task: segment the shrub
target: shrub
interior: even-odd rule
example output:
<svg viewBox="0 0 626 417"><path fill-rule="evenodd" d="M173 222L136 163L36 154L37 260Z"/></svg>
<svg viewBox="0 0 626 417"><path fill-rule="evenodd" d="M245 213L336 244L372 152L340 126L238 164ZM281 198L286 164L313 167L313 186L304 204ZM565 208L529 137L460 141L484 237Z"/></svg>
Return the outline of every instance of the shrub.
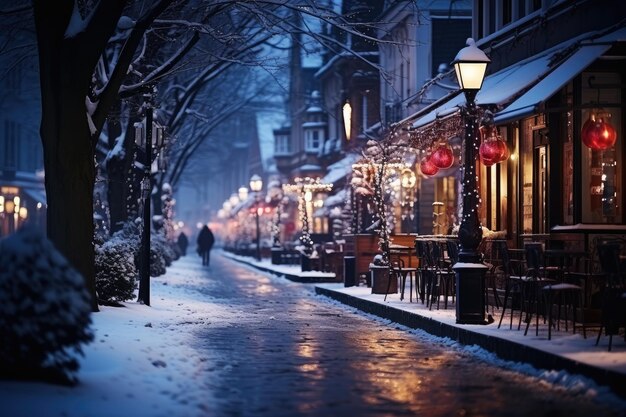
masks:
<svg viewBox="0 0 626 417"><path fill-rule="evenodd" d="M81 345L94 339L90 327L91 299L82 277L38 230L27 226L0 241L0 332L2 339L0 346L0 374L12 378L42 379L68 383L76 382L75 373L79 366L76 355L82 355Z"/></svg>
<svg viewBox="0 0 626 417"><path fill-rule="evenodd" d="M153 234L151 237L151 247L158 252L163 259L166 267L169 267L173 261L174 255L167 241L162 235L158 234Z"/></svg>
<svg viewBox="0 0 626 417"><path fill-rule="evenodd" d="M154 244L154 241L152 241L150 251L150 276L155 277L161 276L166 273L166 263L163 252L159 246Z"/></svg>
<svg viewBox="0 0 626 417"><path fill-rule="evenodd" d="M137 285L137 270L135 264L134 256L135 246L133 241L126 240L118 235L116 235L100 246L96 248L96 257L95 261L96 275L96 279L95 283L99 302L106 304L115 304L120 302L129 300L134 297L134 291Z"/></svg>
<svg viewBox="0 0 626 417"><path fill-rule="evenodd" d="M128 242L131 247L133 257L136 270L139 271L139 254L141 246L140 230L137 224L131 221L127 221L123 226L122 229L113 234L112 238L118 238Z"/></svg>

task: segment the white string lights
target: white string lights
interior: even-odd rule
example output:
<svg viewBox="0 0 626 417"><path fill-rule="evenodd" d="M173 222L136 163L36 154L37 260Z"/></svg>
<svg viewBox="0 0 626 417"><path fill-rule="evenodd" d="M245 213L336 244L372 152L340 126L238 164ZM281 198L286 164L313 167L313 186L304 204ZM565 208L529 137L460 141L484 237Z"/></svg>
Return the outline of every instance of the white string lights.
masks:
<svg viewBox="0 0 626 417"><path fill-rule="evenodd" d="M283 191L286 193L297 194L299 203L298 206L299 214L302 225L302 234L300 240L305 248L305 253L310 254L313 250L314 243L311 239L308 214L308 205L312 199L314 193L323 192L330 192L334 184L322 183L320 178L303 177L305 178L296 177L293 183L282 185Z"/></svg>

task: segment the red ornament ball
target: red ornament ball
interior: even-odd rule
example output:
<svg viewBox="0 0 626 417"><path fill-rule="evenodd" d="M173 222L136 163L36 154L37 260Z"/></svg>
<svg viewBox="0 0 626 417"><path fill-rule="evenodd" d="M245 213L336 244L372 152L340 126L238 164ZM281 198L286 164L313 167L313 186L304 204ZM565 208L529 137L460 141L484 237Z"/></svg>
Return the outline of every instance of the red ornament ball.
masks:
<svg viewBox="0 0 626 417"><path fill-rule="evenodd" d="M439 145L436 149L432 154L430 158L431 162L439 169L447 169L451 167L454 162L454 158L452 150L449 145Z"/></svg>
<svg viewBox="0 0 626 417"><path fill-rule="evenodd" d="M496 162L493 160L481 158L481 162L484 166L488 167L494 165Z"/></svg>
<svg viewBox="0 0 626 417"><path fill-rule="evenodd" d="M420 169L422 173L423 174L427 176L432 176L436 174L439 170L439 169L431 160L430 155L428 156L423 158L420 163Z"/></svg>
<svg viewBox="0 0 626 417"><path fill-rule="evenodd" d="M595 117L592 113L589 119L584 124L581 130L581 135L583 143L588 147L594 150L605 150L614 146L617 139L616 129L601 116Z"/></svg>
<svg viewBox="0 0 626 417"><path fill-rule="evenodd" d="M482 160L489 160L495 163L502 161L507 152L507 147L504 141L500 139L483 141L479 148L479 154Z"/></svg>

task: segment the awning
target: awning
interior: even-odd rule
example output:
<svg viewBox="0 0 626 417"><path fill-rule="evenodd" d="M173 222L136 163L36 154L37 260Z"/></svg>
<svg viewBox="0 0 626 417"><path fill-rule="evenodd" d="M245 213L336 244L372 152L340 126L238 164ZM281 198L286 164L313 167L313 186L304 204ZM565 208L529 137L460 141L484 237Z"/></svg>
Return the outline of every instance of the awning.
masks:
<svg viewBox="0 0 626 417"><path fill-rule="evenodd" d="M581 72L609 49L617 40L626 40L626 28L622 28L601 36L596 33L590 34L585 40L581 37L569 40L532 57L526 59L486 77L483 86L476 96L476 104L483 106L506 107L495 115L495 123L501 123L531 114L544 102L556 93L570 80ZM442 119L458 113L465 100L464 95L460 94L447 101L441 100L443 104L422 115L416 114L417 118L411 127L415 129L428 125L438 119ZM562 55L569 50L573 51L563 59Z"/></svg>
<svg viewBox="0 0 626 417"><path fill-rule="evenodd" d="M565 86L568 82L579 74L611 48L612 44L619 40L626 40L626 28L623 28L584 44L529 90L505 108L496 114L494 118L496 123L503 123L531 115L537 112L544 103Z"/></svg>
<svg viewBox="0 0 626 417"><path fill-rule="evenodd" d="M555 50L553 49L515 64L485 78L483 86L476 96L476 104L484 106L489 105L500 106L509 102L522 91L528 88L538 81L550 68L550 62ZM466 101L464 94L458 94L447 102L435 108L415 121L411 127L418 128L428 125L438 119L446 118L459 112L461 107Z"/></svg>
<svg viewBox="0 0 626 417"><path fill-rule="evenodd" d="M494 116L495 123L499 124L521 118L536 113L538 108L547 100L563 88L563 86L580 73L610 48L610 45L595 45L593 46L584 46L573 54L553 71L515 101Z"/></svg>

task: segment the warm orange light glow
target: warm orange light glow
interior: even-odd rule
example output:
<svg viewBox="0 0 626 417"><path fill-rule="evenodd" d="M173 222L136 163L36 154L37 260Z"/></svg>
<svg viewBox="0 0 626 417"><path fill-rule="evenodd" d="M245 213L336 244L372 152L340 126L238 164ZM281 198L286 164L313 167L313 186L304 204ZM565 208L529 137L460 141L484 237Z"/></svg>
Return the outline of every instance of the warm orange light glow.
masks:
<svg viewBox="0 0 626 417"><path fill-rule="evenodd" d="M346 139L350 141L351 135L351 121L352 109L350 104L347 100L342 109L343 113L344 129L345 129Z"/></svg>

